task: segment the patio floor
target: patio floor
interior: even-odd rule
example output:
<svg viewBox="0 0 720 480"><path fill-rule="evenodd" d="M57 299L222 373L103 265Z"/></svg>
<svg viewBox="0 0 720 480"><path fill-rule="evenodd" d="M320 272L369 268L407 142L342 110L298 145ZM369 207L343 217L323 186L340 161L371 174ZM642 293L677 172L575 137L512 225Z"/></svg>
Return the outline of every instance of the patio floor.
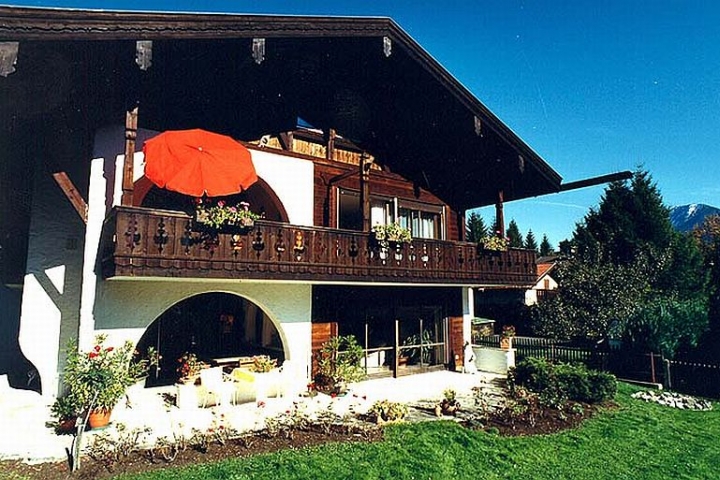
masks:
<svg viewBox="0 0 720 480"><path fill-rule="evenodd" d="M397 378L385 378L369 380L350 385L348 395L333 397L321 394L314 397L267 398L263 403L253 402L222 407L180 409L165 400L174 392L174 387L139 389L134 392L131 408L122 404L113 411L112 422L108 429L88 432L84 435L83 443L87 444L99 431L117 435L117 426L123 424L126 432L150 427L152 431L141 437L141 442L149 445L162 436L172 440L174 435L192 436L193 429L205 431L220 424L240 432L263 429L267 418L277 417L295 407L311 418L328 411L341 416L349 413L364 414L375 401L385 399L413 405L432 405L442 398L444 390L450 388L455 390L461 403L467 402L472 395L472 387L482 387L497 391L497 381L505 376L482 372L471 375L445 371L437 371L428 373ZM18 459L31 463L67 460L66 450L71 449L73 435L58 436L45 424L51 419L48 405L32 405L7 409L0 413L0 422L4 426L0 435L0 460Z"/></svg>

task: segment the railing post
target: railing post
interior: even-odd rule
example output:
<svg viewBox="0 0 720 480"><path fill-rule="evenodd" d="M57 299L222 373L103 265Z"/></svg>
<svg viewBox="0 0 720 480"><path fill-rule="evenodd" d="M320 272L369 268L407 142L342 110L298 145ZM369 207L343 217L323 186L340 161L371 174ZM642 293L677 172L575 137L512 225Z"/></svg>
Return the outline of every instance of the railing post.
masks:
<svg viewBox="0 0 720 480"><path fill-rule="evenodd" d="M672 382L671 375L670 360L668 359L664 359L665 369L665 388L669 390L672 389Z"/></svg>
<svg viewBox="0 0 720 480"><path fill-rule="evenodd" d="M400 354L399 343L399 321L397 318L395 321L395 337L394 346L395 350L394 361L394 370L393 374L394 378L398 378L399 358Z"/></svg>
<svg viewBox="0 0 720 480"><path fill-rule="evenodd" d="M656 380L655 368L654 361L654 353L650 351L650 357L651 375L651 379L652 383L657 383Z"/></svg>

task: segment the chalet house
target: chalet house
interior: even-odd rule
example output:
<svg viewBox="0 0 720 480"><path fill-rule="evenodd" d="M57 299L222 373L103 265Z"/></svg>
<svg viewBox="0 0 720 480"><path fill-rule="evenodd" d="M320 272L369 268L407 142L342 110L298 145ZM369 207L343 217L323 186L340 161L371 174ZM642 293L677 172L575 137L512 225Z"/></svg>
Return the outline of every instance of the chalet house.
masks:
<svg viewBox="0 0 720 480"><path fill-rule="evenodd" d="M392 375L445 367L469 338L475 288L504 287L530 288L537 280L534 252L514 248L489 256L464 239L464 211L493 204L502 223L503 202L562 191L561 177L392 20L384 18L301 17L113 12L0 7L0 237L3 358L0 373L8 372L13 387L34 389L49 399L59 393L65 343L75 337L87 349L97 333L105 333L114 344L130 338L142 350L155 345L164 358L152 381L173 382L177 357L190 351L212 363L265 352L281 362L291 359L309 379L313 349L331 334L354 334L367 353L365 364L370 373ZM250 209L264 215L253 227L207 236L193 219L195 198L158 187L144 175L143 141L165 131L201 129L230 136L249 149L258 181L225 201L249 203ZM397 223L411 230L412 242L386 248L370 232L373 225ZM400 357L411 357L406 368Z"/></svg>
<svg viewBox="0 0 720 480"><path fill-rule="evenodd" d="M556 268L557 262L557 257L551 256L538 258L537 263L537 279L534 285L530 289L525 292L524 304L529 305L534 305L544 301L556 293L558 286L557 280L553 277L553 273Z"/></svg>

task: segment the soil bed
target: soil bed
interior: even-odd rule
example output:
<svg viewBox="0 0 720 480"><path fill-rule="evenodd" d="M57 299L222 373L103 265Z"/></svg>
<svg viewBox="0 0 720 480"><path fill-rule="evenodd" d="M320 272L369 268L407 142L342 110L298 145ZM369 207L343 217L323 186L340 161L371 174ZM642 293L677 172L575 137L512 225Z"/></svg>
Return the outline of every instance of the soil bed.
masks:
<svg viewBox="0 0 720 480"><path fill-rule="evenodd" d="M383 440L382 428L361 429L359 433L347 428L336 428L330 431L304 430L293 430L291 434L271 436L260 434L228 440L224 446L216 443L210 443L204 451L189 447L179 453L172 462L166 461L156 454L154 459L145 451L132 453L116 462L101 461L84 454L82 468L72 475L67 463L50 463L35 465L29 465L14 461L0 462L0 478L36 480L63 480L69 478L83 480L111 478L117 474L142 472L163 468L214 462L225 458L244 457L287 449L297 449L334 442L369 442ZM553 409L545 409L541 412L535 412L532 418L519 417L505 418L498 414L482 424L458 419L462 423L471 428L493 431L509 436L547 434L577 427L586 419L592 416L601 408L613 408L614 404L599 406L582 404L582 411L578 408L576 413L569 414Z"/></svg>

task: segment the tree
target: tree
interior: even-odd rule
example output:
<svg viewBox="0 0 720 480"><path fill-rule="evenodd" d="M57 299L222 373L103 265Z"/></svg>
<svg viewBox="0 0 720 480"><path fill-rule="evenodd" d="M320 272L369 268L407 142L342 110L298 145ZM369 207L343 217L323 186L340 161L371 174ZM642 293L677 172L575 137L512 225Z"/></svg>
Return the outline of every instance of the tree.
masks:
<svg viewBox="0 0 720 480"><path fill-rule="evenodd" d="M598 210L591 209L574 233L573 242L577 249L577 254L584 258L592 258L599 254L598 246L602 245L602 260L620 264L628 264L633 262L637 255L650 249L661 251L669 247L676 234L669 219L669 209L664 205L660 192L646 171L636 171L628 185L627 181L619 181L611 183L603 195Z"/></svg>
<svg viewBox="0 0 720 480"><path fill-rule="evenodd" d="M611 263L594 263L583 261L577 258L571 258L558 264L555 274L560 286L557 295L533 307L531 313L533 331L538 335L565 340L586 340L597 341L608 338L621 338L624 332L625 322L643 303L649 290L650 278L650 268L640 260L631 265L615 265Z"/></svg>
<svg viewBox="0 0 720 480"><path fill-rule="evenodd" d="M553 248L551 244L548 239L546 234L544 234L539 248L539 252L540 256L546 256L550 255L554 253Z"/></svg>
<svg viewBox="0 0 720 480"><path fill-rule="evenodd" d="M708 295L708 311L709 331L703 342L704 349L707 353L707 357L714 361L720 360L720 345L717 341L717 337L720 333L720 215L713 215L705 218L704 223L692 232L692 237L703 256L709 278L707 291Z"/></svg>
<svg viewBox="0 0 720 480"><path fill-rule="evenodd" d="M658 297L639 308L629 319L626 331L625 339L635 348L644 351L659 352L663 357L672 359L680 347L695 347L708 326L708 313L706 304L698 299L680 300L669 297Z"/></svg>
<svg viewBox="0 0 720 480"><path fill-rule="evenodd" d="M477 212L471 212L467 219L466 232L466 237L467 241L472 242L479 242L482 238L487 236L488 230L486 225L482 217Z"/></svg>
<svg viewBox="0 0 720 480"><path fill-rule="evenodd" d="M696 313L706 304L707 278L698 249L689 239L673 229L669 219L669 211L664 205L659 191L647 172L637 171L630 182L614 182L608 186L597 209L591 209L576 229L571 242L561 242L561 249L567 257L556 273L560 286L554 299L533 310L534 329L537 333L563 338L582 338L596 340L607 338L634 338L635 343L647 347L663 344L668 353L677 349L666 341L667 333L678 334L670 322L655 325L648 320L662 309L680 313L688 320L687 330L697 331L704 318ZM683 343L692 345L694 336L688 335Z"/></svg>
<svg viewBox="0 0 720 480"><path fill-rule="evenodd" d="M522 235L514 219L510 221L510 222L506 232L506 235L509 240L509 247L519 248L523 248L523 240Z"/></svg>
<svg viewBox="0 0 720 480"><path fill-rule="evenodd" d="M538 248L537 242L533 233L532 230L529 230L525 238L524 247L525 248L529 250L533 250L537 252Z"/></svg>

